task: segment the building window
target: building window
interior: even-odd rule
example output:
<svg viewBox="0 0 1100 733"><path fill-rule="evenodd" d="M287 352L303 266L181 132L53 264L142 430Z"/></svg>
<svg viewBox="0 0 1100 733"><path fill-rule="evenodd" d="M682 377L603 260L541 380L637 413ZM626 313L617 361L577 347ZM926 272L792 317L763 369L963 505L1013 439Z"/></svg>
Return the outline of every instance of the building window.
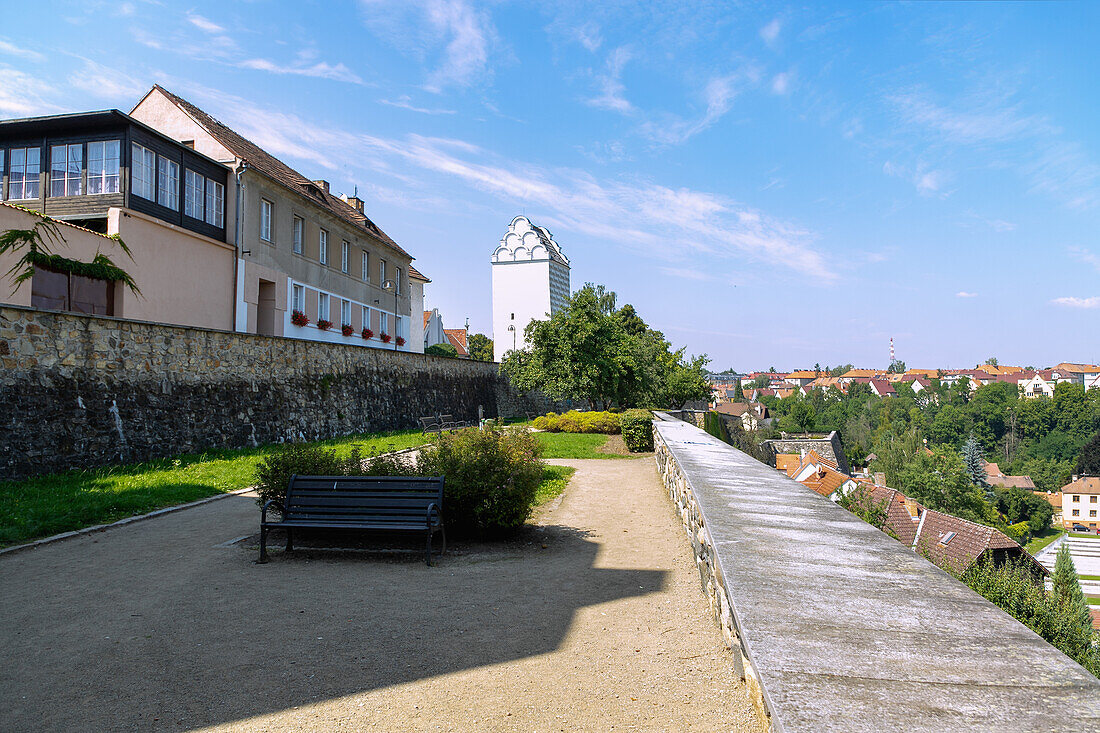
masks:
<svg viewBox="0 0 1100 733"><path fill-rule="evenodd" d="M83 144L53 145L51 151L51 186L50 195L55 197L81 195L81 176L83 165Z"/></svg>
<svg viewBox="0 0 1100 733"><path fill-rule="evenodd" d="M155 155L152 151L134 142L132 146L132 163L131 190L132 194L151 201L155 200L154 193L155 171Z"/></svg>
<svg viewBox="0 0 1100 733"><path fill-rule="evenodd" d="M1090 510L1090 512L1089 516L1092 517L1096 517L1097 515L1097 510Z"/></svg>
<svg viewBox="0 0 1100 733"><path fill-rule="evenodd" d="M328 264L328 255L327 244L328 232L322 228L319 233L319 262L322 264Z"/></svg>
<svg viewBox="0 0 1100 733"><path fill-rule="evenodd" d="M297 254L302 254L303 248L304 224L304 220L300 217L295 216L293 219L293 252Z"/></svg>
<svg viewBox="0 0 1100 733"><path fill-rule="evenodd" d="M363 251L361 257L361 275L363 280L369 282L369 254L367 251Z"/></svg>
<svg viewBox="0 0 1100 733"><path fill-rule="evenodd" d="M350 325L351 321L351 303L347 300L341 300L341 325L348 324Z"/></svg>
<svg viewBox="0 0 1100 733"><path fill-rule="evenodd" d="M1097 503L1097 497L1096 495L1092 495L1091 497L1090 495L1090 503Z"/></svg>
<svg viewBox="0 0 1100 733"><path fill-rule="evenodd" d="M9 200L34 199L39 197L40 169L40 148L15 148L10 151L9 190Z"/></svg>
<svg viewBox="0 0 1100 733"><path fill-rule="evenodd" d="M76 274L56 271L37 266L31 279L31 306L38 308L101 315L114 315L113 302L114 282L82 276Z"/></svg>
<svg viewBox="0 0 1100 733"><path fill-rule="evenodd" d="M389 333L388 326L388 314L384 312L380 312L380 333Z"/></svg>
<svg viewBox="0 0 1100 733"><path fill-rule="evenodd" d="M402 288L402 268L395 268L395 277L394 279L396 291L397 295L401 294Z"/></svg>
<svg viewBox="0 0 1100 733"><path fill-rule="evenodd" d="M119 189L120 151L120 142L116 140L88 142L88 194L94 194L118 193Z"/></svg>
<svg viewBox="0 0 1100 733"><path fill-rule="evenodd" d="M206 179L206 206L205 219L206 223L219 228L224 228L224 185L210 179Z"/></svg>
<svg viewBox="0 0 1100 733"><path fill-rule="evenodd" d="M205 177L189 169L185 169L185 181L184 214L200 221L204 219L203 207L205 196Z"/></svg>
<svg viewBox="0 0 1100 733"><path fill-rule="evenodd" d="M1072 512L1072 516L1080 516L1080 510L1078 509L1073 509Z"/></svg>
<svg viewBox="0 0 1100 733"><path fill-rule="evenodd" d="M380 274L379 285L383 286L387 278L386 277L387 264L385 260L379 259L380 265L379 270Z"/></svg>
<svg viewBox="0 0 1100 733"><path fill-rule="evenodd" d="M362 323L364 329L371 329L370 308L366 306L362 306Z"/></svg>
<svg viewBox="0 0 1100 733"><path fill-rule="evenodd" d="M318 320L330 320L330 295L321 292L319 295Z"/></svg>
<svg viewBox="0 0 1100 733"><path fill-rule="evenodd" d="M1072 497L1072 501L1075 502L1079 502L1080 500L1080 496L1078 495L1073 495Z"/></svg>
<svg viewBox="0 0 1100 733"><path fill-rule="evenodd" d="M350 246L349 242L343 240L342 244L341 265L341 272L347 273L349 268Z"/></svg>
<svg viewBox="0 0 1100 733"><path fill-rule="evenodd" d="M300 285L293 285L292 290L292 311L304 312L304 286Z"/></svg>
<svg viewBox="0 0 1100 733"><path fill-rule="evenodd" d="M179 191L179 164L163 156L158 156L158 195L157 202L161 205L174 211L179 211L178 195Z"/></svg>
<svg viewBox="0 0 1100 733"><path fill-rule="evenodd" d="M260 238L265 241L270 243L272 240L272 203L265 199L261 199L260 206Z"/></svg>

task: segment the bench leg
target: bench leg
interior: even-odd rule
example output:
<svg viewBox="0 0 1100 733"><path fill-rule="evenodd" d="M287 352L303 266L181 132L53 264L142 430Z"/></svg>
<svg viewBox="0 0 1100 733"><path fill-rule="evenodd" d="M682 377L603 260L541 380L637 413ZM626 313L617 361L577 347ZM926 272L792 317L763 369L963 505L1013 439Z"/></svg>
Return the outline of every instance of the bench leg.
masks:
<svg viewBox="0 0 1100 733"><path fill-rule="evenodd" d="M431 568L431 555L432 533L430 529L427 532L426 553L426 557L427 565Z"/></svg>
<svg viewBox="0 0 1100 733"><path fill-rule="evenodd" d="M286 547L285 549L287 553L293 550L293 545L292 530L288 528L286 531L287 535Z"/></svg>
<svg viewBox="0 0 1100 733"><path fill-rule="evenodd" d="M261 527L260 540L260 546L259 563L266 563L268 559L266 548L267 538L267 530L265 527Z"/></svg>

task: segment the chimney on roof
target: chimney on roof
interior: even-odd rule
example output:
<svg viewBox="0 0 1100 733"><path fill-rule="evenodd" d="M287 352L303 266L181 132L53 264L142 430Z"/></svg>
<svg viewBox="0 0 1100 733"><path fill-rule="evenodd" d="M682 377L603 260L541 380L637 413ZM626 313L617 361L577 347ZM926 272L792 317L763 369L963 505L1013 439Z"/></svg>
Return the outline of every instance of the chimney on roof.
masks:
<svg viewBox="0 0 1100 733"><path fill-rule="evenodd" d="M914 521L920 517L920 507L917 501L906 496L905 503L905 507Z"/></svg>
<svg viewBox="0 0 1100 733"><path fill-rule="evenodd" d="M340 199L357 210L360 214L364 213L365 202L356 195L350 196L342 194Z"/></svg>
<svg viewBox="0 0 1100 733"><path fill-rule="evenodd" d="M325 193L329 193L329 182L325 180L316 180L312 182L321 188Z"/></svg>

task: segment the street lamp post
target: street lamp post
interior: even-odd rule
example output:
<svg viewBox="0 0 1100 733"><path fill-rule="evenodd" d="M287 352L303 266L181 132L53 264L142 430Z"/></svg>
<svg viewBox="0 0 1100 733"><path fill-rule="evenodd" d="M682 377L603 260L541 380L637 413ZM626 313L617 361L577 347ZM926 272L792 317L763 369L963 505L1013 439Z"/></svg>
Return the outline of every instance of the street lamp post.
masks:
<svg viewBox="0 0 1100 733"><path fill-rule="evenodd" d="M394 320L393 329L394 333L392 334L394 346L394 351L398 350L397 336L398 316L398 292L396 282L391 279L387 279L382 284L382 289L392 289L394 293L394 312L393 310Z"/></svg>
<svg viewBox="0 0 1100 733"><path fill-rule="evenodd" d="M513 351L517 350L516 349L516 330L515 325L509 325L507 329L508 331L512 332L513 336Z"/></svg>

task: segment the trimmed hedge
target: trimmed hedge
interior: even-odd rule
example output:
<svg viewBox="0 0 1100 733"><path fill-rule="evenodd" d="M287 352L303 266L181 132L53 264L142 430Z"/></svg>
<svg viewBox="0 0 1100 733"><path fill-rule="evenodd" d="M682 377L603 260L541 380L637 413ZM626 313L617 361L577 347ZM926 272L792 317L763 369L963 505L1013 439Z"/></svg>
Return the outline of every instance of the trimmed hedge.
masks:
<svg viewBox="0 0 1100 733"><path fill-rule="evenodd" d="M654 450L653 439L652 414L649 410L633 409L622 413L619 420L623 437L627 447L632 452L649 452Z"/></svg>
<svg viewBox="0 0 1100 733"><path fill-rule="evenodd" d="M562 414L550 413L536 418L533 424L534 428L548 432L585 433L616 434L620 433L620 414L608 412L580 412L575 409Z"/></svg>

